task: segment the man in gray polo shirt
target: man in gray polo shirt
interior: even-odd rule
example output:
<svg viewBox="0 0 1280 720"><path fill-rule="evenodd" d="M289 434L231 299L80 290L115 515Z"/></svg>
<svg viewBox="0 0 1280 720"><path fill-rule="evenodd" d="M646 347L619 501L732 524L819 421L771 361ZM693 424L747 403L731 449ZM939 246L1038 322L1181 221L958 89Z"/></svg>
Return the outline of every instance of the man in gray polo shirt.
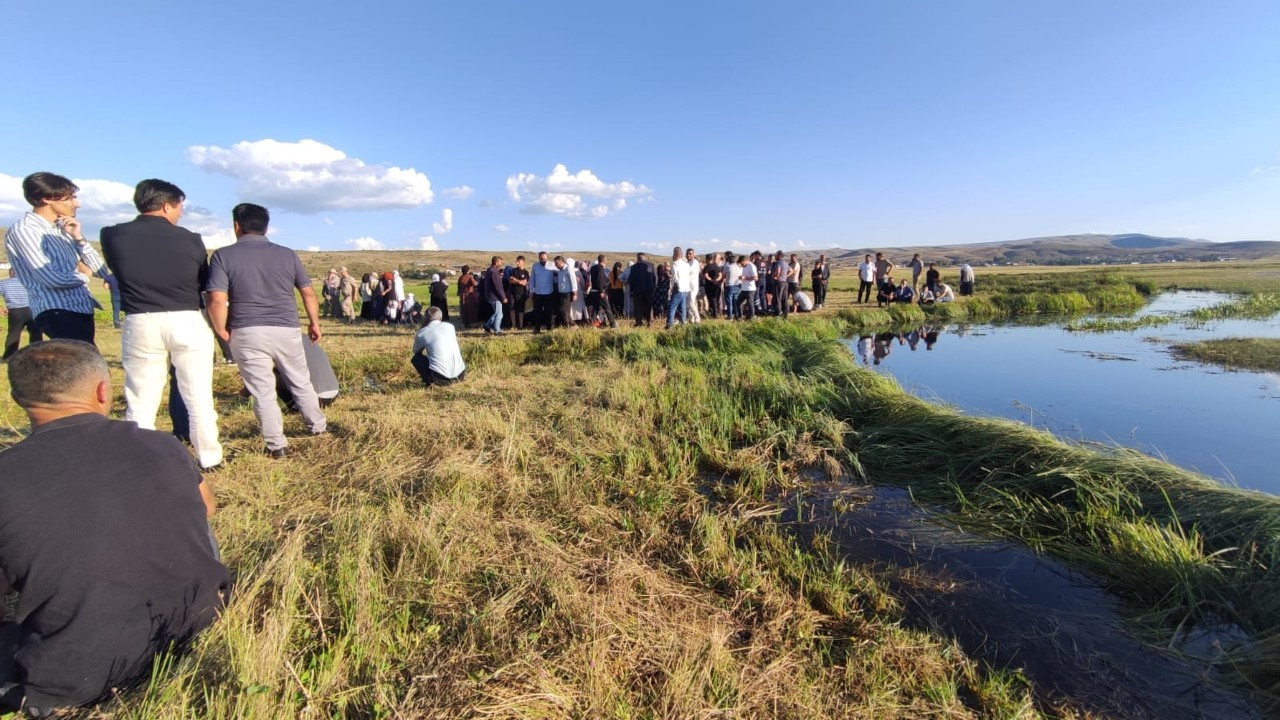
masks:
<svg viewBox="0 0 1280 720"><path fill-rule="evenodd" d="M208 285L210 318L216 335L229 343L244 383L254 398L254 407L268 450L272 458L284 458L287 445L281 412L276 400L276 385L273 368L277 369L292 393L304 421L313 435L326 432L326 421L309 377L294 299L295 288L301 296L309 321L309 336L312 343L321 340L318 303L311 282L294 250L267 241L269 211L261 206L244 203L233 208L233 226L238 242L215 252L210 262Z"/></svg>

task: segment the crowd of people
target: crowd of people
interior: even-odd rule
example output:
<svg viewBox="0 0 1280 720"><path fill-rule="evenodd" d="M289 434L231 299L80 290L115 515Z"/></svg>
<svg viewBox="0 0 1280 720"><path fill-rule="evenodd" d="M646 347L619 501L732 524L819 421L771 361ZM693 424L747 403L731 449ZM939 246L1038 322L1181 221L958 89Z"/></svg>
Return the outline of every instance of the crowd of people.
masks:
<svg viewBox="0 0 1280 720"><path fill-rule="evenodd" d="M213 390L215 347L235 363L271 459L288 455L280 400L300 415L308 434L329 433L322 405L338 393L337 381L319 343L322 319L418 325L409 360L426 385L446 385L466 379L466 367L449 314L449 284L433 275L426 307L408 292L399 271L367 273L359 281L344 267L329 270L318 294L295 251L268 241L269 211L244 202L230 212L237 241L208 255L201 237L179 225L187 198L179 187L163 180L145 179L135 187L136 219L101 230L101 254L85 237L76 215L78 186L50 172L25 177L22 191L32 209L7 230L4 245L11 267L0 288L9 322L5 351L13 400L28 414L33 433L0 456L0 595L18 592L17 622L0 623L0 712L19 709L34 717L91 701L143 674L156 653L187 640L216 617L231 587L207 519L216 505L203 475L224 462ZM540 253L531 265L520 255L509 265L498 255L479 273L464 265L456 283L460 325L500 336L508 327L539 332L558 326L672 325L722 317L731 320L813 311L825 305L831 270L825 255L806 268L795 253L707 254L675 248L669 261L654 263L642 252L625 265L600 254L592 263ZM94 311L101 308L89 289L93 277L102 279L112 296L113 322L120 329L126 412L123 421L108 419L114 396L108 369L95 344ZM950 302L955 296L931 265L917 299L920 258L913 259L913 280L891 288L893 265L879 256L858 269L864 285L876 281L882 302ZM154 432L167 383L173 434ZM961 295L972 291L972 269L961 270ZM297 298L307 315L306 340L298 330ZM23 332L30 344L18 350Z"/></svg>
<svg viewBox="0 0 1280 720"><path fill-rule="evenodd" d="M856 304L871 303L873 296L878 307L893 303L918 303L924 305L953 302L956 296L955 290L948 284L941 282L941 275L934 262L927 263L928 270L917 252L907 266L911 273L910 284L904 277L895 284L893 276L897 266L885 257L883 253L877 252L873 260L870 254L864 255L864 261L858 265L859 287ZM972 295L975 281L973 268L966 262L960 269L960 295ZM923 273L926 281L921 285L920 278Z"/></svg>

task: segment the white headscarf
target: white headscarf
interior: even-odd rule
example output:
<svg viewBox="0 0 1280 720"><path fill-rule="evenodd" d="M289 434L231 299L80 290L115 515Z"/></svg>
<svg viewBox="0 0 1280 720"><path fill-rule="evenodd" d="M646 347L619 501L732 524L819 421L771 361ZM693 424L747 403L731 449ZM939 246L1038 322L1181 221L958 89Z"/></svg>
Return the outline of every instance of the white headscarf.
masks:
<svg viewBox="0 0 1280 720"><path fill-rule="evenodd" d="M432 283L439 282L440 280L440 275L438 273L431 275L431 281Z"/></svg>
<svg viewBox="0 0 1280 720"><path fill-rule="evenodd" d="M405 297L403 280L398 270L393 271L393 297L398 301L402 301Z"/></svg>

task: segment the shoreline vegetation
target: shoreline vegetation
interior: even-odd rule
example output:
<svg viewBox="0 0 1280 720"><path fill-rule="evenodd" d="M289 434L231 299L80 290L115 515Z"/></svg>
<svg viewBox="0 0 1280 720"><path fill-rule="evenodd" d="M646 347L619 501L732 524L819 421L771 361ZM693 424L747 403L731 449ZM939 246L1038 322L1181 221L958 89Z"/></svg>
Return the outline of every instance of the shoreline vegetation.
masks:
<svg viewBox="0 0 1280 720"><path fill-rule="evenodd" d="M833 280L831 312L746 323L709 322L673 330L561 331L483 339L465 332L466 383L424 390L407 361L410 329L326 323L326 348L345 391L329 412L334 437L296 440L290 458L276 462L261 456L253 414L232 367L219 367L215 381L222 433L231 458L209 477L221 504L212 525L238 584L221 620L176 659L159 662L150 682L80 716L113 718L438 717L985 717L1097 717L1087 706L1039 692L1016 668L994 668L966 655L951 638L901 626L902 606L873 569L848 563L819 538L804 542L783 528L770 497L803 490L808 479L902 486L968 531L1017 541L1091 574L1128 603L1137 630L1171 647L1194 626L1238 625L1252 640L1220 649L1214 664L1274 713L1280 701L1280 497L1232 488L1133 451L1076 446L1015 422L975 417L915 399L890 379L858 367L839 340L882 321L984 320L1078 308L1082 312L1134 309L1166 284L1082 271L1016 280L949 305L854 309L848 288ZM22 416L6 402L1 446L16 443L26 431ZM120 379L118 333L107 324L98 341ZM287 419L291 436L302 434L297 418Z"/></svg>
<svg viewBox="0 0 1280 720"><path fill-rule="evenodd" d="M1208 364L1217 365L1228 369L1270 372L1280 372L1280 339L1270 338L1221 338L1196 342L1173 345L1171 349L1180 358Z"/></svg>

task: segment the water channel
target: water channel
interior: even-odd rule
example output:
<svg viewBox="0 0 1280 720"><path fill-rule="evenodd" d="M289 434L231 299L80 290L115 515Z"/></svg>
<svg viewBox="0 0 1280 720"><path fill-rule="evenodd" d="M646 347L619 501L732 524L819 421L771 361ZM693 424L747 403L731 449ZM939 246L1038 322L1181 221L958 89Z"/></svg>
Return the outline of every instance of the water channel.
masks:
<svg viewBox="0 0 1280 720"><path fill-rule="evenodd" d="M1126 445L1237 486L1280 495L1280 443L1275 442L1280 424L1280 374L1232 371L1177 359L1169 350L1170 343L1224 337L1280 337L1280 315L1262 321L1224 320L1195 325L1180 322L1130 331L1071 332L1058 325L996 324L927 325L909 332L870 335L848 341L859 363L894 376L906 391L974 413L1016 419L1068 439ZM1139 314L1176 314L1228 300L1229 295L1201 292L1173 292L1160 295Z"/></svg>

